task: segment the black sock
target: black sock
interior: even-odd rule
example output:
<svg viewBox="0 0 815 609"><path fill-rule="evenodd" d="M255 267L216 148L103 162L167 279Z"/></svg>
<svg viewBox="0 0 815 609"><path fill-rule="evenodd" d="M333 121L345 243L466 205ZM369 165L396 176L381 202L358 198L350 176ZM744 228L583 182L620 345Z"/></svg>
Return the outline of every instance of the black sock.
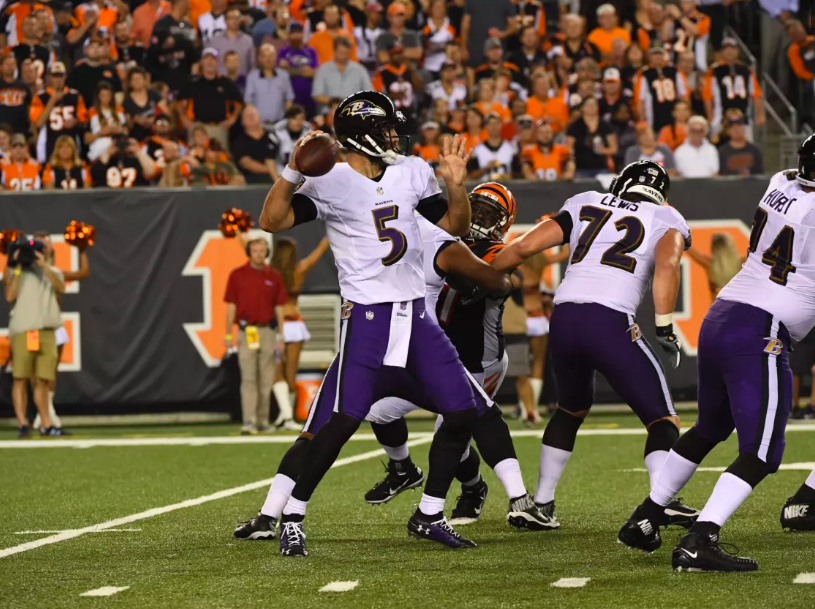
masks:
<svg viewBox="0 0 815 609"><path fill-rule="evenodd" d="M430 497L445 498L453 480L461 458L471 437L473 425L478 416L475 407L467 410L445 414L444 421L435 434L429 453L429 468L424 493Z"/></svg>
<svg viewBox="0 0 815 609"><path fill-rule="evenodd" d="M463 484L469 482L479 475L480 459L476 450L472 447L470 447L468 457L459 463L455 476L457 480Z"/></svg>
<svg viewBox="0 0 815 609"><path fill-rule="evenodd" d="M721 529L721 526L715 523L707 521L698 521L691 527L690 532L699 534L705 537L714 537L718 540L718 535Z"/></svg>
<svg viewBox="0 0 815 609"><path fill-rule="evenodd" d="M517 459L511 435L506 423L503 419L501 412L497 407L493 407L475 422L473 429L473 439L486 463L493 469L499 463L507 459Z"/></svg>
<svg viewBox="0 0 815 609"><path fill-rule="evenodd" d="M658 504L652 500L649 495L641 505L642 514L651 521L659 526L662 522L666 520L665 513L665 507Z"/></svg>
<svg viewBox="0 0 815 609"><path fill-rule="evenodd" d="M815 503L815 489L803 484L798 490L793 497L794 501L805 503Z"/></svg>
<svg viewBox="0 0 815 609"><path fill-rule="evenodd" d="M371 423L371 428L379 443L384 446L393 447L398 447L404 445L408 440L408 428L404 418L400 418L395 421L383 424L379 423Z"/></svg>
<svg viewBox="0 0 815 609"><path fill-rule="evenodd" d="M408 472L416 467L412 460L410 456L402 460L389 460L389 467L395 471L400 473L404 473Z"/></svg>
<svg viewBox="0 0 815 609"><path fill-rule="evenodd" d="M282 513L280 523L293 522L304 522L304 515L300 514L283 514Z"/></svg>
<svg viewBox="0 0 815 609"><path fill-rule="evenodd" d="M542 443L552 447L569 452L573 452L576 438L578 431L584 420L584 419L569 414L561 409L557 409L552 416L544 431L542 439Z"/></svg>

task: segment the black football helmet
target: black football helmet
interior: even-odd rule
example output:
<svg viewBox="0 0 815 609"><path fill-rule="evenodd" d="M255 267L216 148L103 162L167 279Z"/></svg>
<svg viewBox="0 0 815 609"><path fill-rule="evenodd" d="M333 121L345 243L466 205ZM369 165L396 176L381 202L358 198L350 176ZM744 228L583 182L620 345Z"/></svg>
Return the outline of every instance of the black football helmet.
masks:
<svg viewBox="0 0 815 609"><path fill-rule="evenodd" d="M624 199L626 194L639 194L656 204L661 205L666 202L670 189L670 179L666 170L658 163L648 160L633 162L626 166L612 182L610 188L612 194Z"/></svg>
<svg viewBox="0 0 815 609"><path fill-rule="evenodd" d="M802 143L798 150L797 171L795 177L797 182L808 187L815 188L815 135L811 135Z"/></svg>
<svg viewBox="0 0 815 609"><path fill-rule="evenodd" d="M387 164L393 164L398 155L404 155L409 148L409 142L405 142L406 136L393 136L391 131L396 130L407 121L403 114L396 109L391 99L382 93L375 91L361 91L344 99L335 110L334 121L334 129L339 143L350 151L357 152Z"/></svg>

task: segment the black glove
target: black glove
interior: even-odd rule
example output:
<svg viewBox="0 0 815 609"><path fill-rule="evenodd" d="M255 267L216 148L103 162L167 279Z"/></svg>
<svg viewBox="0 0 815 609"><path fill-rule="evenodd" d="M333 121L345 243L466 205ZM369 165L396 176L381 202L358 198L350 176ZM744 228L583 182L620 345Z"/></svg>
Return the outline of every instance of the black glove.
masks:
<svg viewBox="0 0 815 609"><path fill-rule="evenodd" d="M656 329L657 340L661 348L670 356L669 359L671 366L675 369L679 366L681 355L681 344L673 329L673 324L665 326L657 326Z"/></svg>

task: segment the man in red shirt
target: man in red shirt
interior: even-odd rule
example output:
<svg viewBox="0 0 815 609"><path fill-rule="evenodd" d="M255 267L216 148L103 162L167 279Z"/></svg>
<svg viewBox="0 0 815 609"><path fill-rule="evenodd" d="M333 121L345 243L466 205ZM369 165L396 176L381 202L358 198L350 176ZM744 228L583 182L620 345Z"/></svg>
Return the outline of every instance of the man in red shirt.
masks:
<svg viewBox="0 0 815 609"><path fill-rule="evenodd" d="M248 263L231 272L227 285L225 297L227 308L225 344L228 350L234 346L233 326L238 323L238 358L241 375L241 394L243 425L241 433L245 435L269 430L269 412L275 368L275 353L282 353L284 348L282 332L276 336L271 324L276 318L278 329L283 327L282 306L288 299L282 275L266 263L270 250L268 241L262 237L247 242ZM291 425L291 407L288 413L280 413L288 419L282 423Z"/></svg>

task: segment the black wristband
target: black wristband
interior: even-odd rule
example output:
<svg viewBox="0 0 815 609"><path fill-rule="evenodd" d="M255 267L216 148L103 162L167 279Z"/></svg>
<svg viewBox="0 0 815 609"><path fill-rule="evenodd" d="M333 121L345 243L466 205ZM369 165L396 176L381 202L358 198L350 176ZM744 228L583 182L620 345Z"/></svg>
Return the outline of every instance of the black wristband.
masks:
<svg viewBox="0 0 815 609"><path fill-rule="evenodd" d="M665 326L656 326L656 335L659 337L665 337L669 336L674 333L673 329L673 325L672 323Z"/></svg>

